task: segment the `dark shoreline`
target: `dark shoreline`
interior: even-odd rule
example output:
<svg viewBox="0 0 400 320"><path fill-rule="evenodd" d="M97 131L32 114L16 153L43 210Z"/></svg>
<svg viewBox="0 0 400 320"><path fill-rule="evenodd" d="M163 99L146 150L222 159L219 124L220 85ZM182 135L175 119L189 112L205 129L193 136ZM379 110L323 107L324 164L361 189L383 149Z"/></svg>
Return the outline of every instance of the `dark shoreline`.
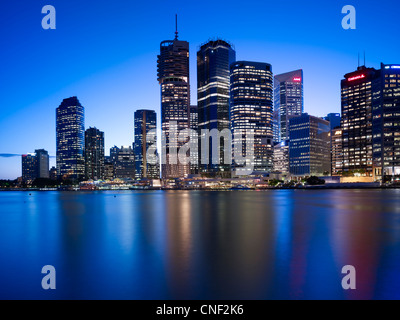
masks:
<svg viewBox="0 0 400 320"><path fill-rule="evenodd" d="M47 192L51 191L62 192L82 192L117 191L157 191L155 190L164 191L259 191L282 190L328 190L347 189L351 189L353 190L358 189L362 190L369 189L400 189L400 186L319 186L294 187L274 187L268 188L246 189L241 190L233 189L212 189L192 188L188 189L184 188L164 188L142 189L108 189L86 190L56 189L47 189L25 188L27 189L19 188L14 189L10 188L0 189L0 191L9 192L15 191L26 192Z"/></svg>

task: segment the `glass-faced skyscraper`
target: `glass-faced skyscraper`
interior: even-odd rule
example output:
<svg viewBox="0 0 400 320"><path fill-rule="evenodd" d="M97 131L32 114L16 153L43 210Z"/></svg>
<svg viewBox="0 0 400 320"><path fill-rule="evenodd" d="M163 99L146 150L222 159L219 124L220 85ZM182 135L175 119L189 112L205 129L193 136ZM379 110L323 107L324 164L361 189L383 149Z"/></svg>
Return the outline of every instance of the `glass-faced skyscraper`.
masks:
<svg viewBox="0 0 400 320"><path fill-rule="evenodd" d="M47 151L43 149L39 149L35 150L37 165L37 177L40 178L49 178L49 156L48 151Z"/></svg>
<svg viewBox="0 0 400 320"><path fill-rule="evenodd" d="M342 117L341 121L342 135L342 143L343 171L352 174L370 177L379 181L385 176L393 178L400 177L400 137L399 133L400 121L400 65L390 64L381 64L381 69L369 68L360 65L356 71L346 74L341 82L341 95Z"/></svg>
<svg viewBox="0 0 400 320"><path fill-rule="evenodd" d="M41 149L37 149L33 155L33 153L22 155L22 177L23 181L28 182L28 181L32 182L37 178L49 178L49 155L47 150Z"/></svg>
<svg viewBox="0 0 400 320"><path fill-rule="evenodd" d="M114 166L114 178L121 179L126 179L130 180L135 178L135 164L134 151L132 146L121 146L121 149L115 146L110 149L110 157L112 162Z"/></svg>
<svg viewBox="0 0 400 320"><path fill-rule="evenodd" d="M288 127L290 118L301 115L304 111L303 94L303 73L302 69L297 70L277 75L274 78L274 108L279 114L279 128L280 132L279 141L286 140L289 136Z"/></svg>
<svg viewBox="0 0 400 320"><path fill-rule="evenodd" d="M378 73L378 79L373 82L372 113L372 125L373 165L375 178L380 179L384 176L389 180L399 180L400 176L400 65L392 64L381 64L381 68Z"/></svg>
<svg viewBox="0 0 400 320"><path fill-rule="evenodd" d="M234 136L233 140L234 148L238 146L236 133L240 130L254 130L254 171L263 172L270 172L273 168L273 92L273 78L271 65L266 63L243 61L239 61L231 64L230 83L230 108L231 128ZM246 142L241 145L243 156L246 152Z"/></svg>
<svg viewBox="0 0 400 320"><path fill-rule="evenodd" d="M156 146L156 112L152 110L142 110L144 109L135 111L134 116L134 135L135 173L136 179L142 179L146 178L153 179L159 179L160 172L159 171L159 163L153 163L155 159L148 159L147 154L150 145ZM151 153L155 156L156 152Z"/></svg>
<svg viewBox="0 0 400 320"><path fill-rule="evenodd" d="M96 128L90 128L85 131L85 175L87 179L97 180L100 179L104 179L104 133Z"/></svg>
<svg viewBox="0 0 400 320"><path fill-rule="evenodd" d="M34 181L37 177L37 159L35 154L31 153L30 154L26 154L22 155L22 180L26 182L30 182Z"/></svg>
<svg viewBox="0 0 400 320"><path fill-rule="evenodd" d="M190 125L189 120L190 93L189 78L189 42L178 40L178 33L176 32L175 40L170 40L162 41L160 45L160 53L157 60L157 72L158 81L161 87L161 122L162 134L165 138L162 142L162 148L166 148L161 152L162 170L162 178L178 178L187 176L189 173L189 164L183 164L178 161L177 150L188 141L178 142L174 135L184 129L188 129Z"/></svg>
<svg viewBox="0 0 400 320"><path fill-rule="evenodd" d="M74 96L63 100L59 107L56 110L56 157L57 173L59 177L69 179L79 179L83 178L85 174L84 155L84 142L85 137L84 120L84 108L80 103L78 99Z"/></svg>
<svg viewBox="0 0 400 320"><path fill-rule="evenodd" d="M221 40L212 40L202 45L197 53L197 81L198 103L198 124L199 136L201 140L201 130L210 130L214 129L221 130L230 128L229 109L230 66L236 59L236 55L232 45L225 41ZM213 176L217 175L222 176L230 175L230 164L223 164L223 150L224 146L221 142L220 149L220 164L212 164L212 150L211 143L216 143L211 140L208 150L201 150L201 143L199 143L200 153L205 152L209 152L209 163L200 165L200 173L205 173Z"/></svg>
<svg viewBox="0 0 400 320"><path fill-rule="evenodd" d="M306 176L313 175L318 176L329 175L331 168L331 160L330 127L330 123L324 119L312 116L305 113L300 116L291 118L289 122L289 159L290 173L299 176Z"/></svg>
<svg viewBox="0 0 400 320"><path fill-rule="evenodd" d="M196 105L191 105L190 108L190 123L191 135L190 139L196 140L198 137L197 133L198 131L198 106ZM198 174L199 172L199 155L198 144L194 144L190 151L190 156L195 160L190 162L190 173L193 174Z"/></svg>
<svg viewBox="0 0 400 320"><path fill-rule="evenodd" d="M373 173L372 166L373 162L372 145L372 106L373 90L372 85L376 80L378 76L377 71L373 68L367 68L361 65L356 71L346 74L341 82L341 109L342 117L341 121L342 135L343 169L344 172L354 173L356 172L361 175L372 177Z"/></svg>

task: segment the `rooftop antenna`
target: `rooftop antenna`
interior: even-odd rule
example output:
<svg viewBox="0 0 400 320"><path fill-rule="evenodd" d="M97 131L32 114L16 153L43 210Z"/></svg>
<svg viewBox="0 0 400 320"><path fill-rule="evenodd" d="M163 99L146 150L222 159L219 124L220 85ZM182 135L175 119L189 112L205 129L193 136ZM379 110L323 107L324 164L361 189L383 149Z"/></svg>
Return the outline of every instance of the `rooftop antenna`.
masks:
<svg viewBox="0 0 400 320"><path fill-rule="evenodd" d="M175 18L176 29L175 34L175 40L179 39L178 38L178 26L177 19L177 15L176 13Z"/></svg>
<svg viewBox="0 0 400 320"><path fill-rule="evenodd" d="M364 52L364 67L366 64L366 60L365 49Z"/></svg>
<svg viewBox="0 0 400 320"><path fill-rule="evenodd" d="M360 66L360 55L358 51L358 69Z"/></svg>

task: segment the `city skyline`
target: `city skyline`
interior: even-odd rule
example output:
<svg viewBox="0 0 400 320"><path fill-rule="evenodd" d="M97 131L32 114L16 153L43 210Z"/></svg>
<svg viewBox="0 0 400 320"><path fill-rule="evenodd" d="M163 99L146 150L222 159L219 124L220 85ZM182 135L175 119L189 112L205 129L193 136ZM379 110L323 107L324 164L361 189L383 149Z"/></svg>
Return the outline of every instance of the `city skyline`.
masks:
<svg viewBox="0 0 400 320"><path fill-rule="evenodd" d="M1 54L2 60L10 62L14 69L7 66L4 71L6 82L2 79L2 93L0 104L7 107L1 109L0 134L4 137L14 131L12 142L2 138L0 154L25 154L39 148L48 150L50 156L55 156L54 109L65 97L78 96L86 112L86 128L93 126L102 128L106 135L105 148L107 152L112 145L128 145L132 143L133 130L132 123L135 110L143 108L155 110L160 117L159 90L155 75L155 59L160 41L173 37L175 12L179 14L179 30L181 38L190 42L191 101L196 101L196 68L195 53L198 46L209 38L218 37L229 40L235 45L238 60L266 61L273 66L274 74L282 73L300 68L304 70L304 111L316 116L322 117L331 112L340 112L340 79L350 70L354 70L357 65L357 52L367 51L367 66L378 68L380 62L391 63L397 62L396 50L380 50L379 46L363 42L374 31L374 24L366 25L365 12L371 8L371 4L358 2L353 3L357 10L357 30L345 31L340 27L342 4L325 6L325 17L315 16L319 9L309 6L285 8L287 15L303 14L296 39L289 35L290 23L281 30L269 27L276 32L260 32L261 21L252 23L241 30L248 18L243 17L239 24L219 24L213 28L204 27L201 32L196 30L194 7L184 3L177 4L157 13L143 27L150 25L150 29L143 28L120 30L121 34L112 47L101 54L96 46L89 53L97 53L93 63L79 69L93 57L87 53L77 53L72 57L60 53L63 48L62 43L66 40L74 41L84 49L83 36L77 33L80 23L73 27L65 23L65 10L69 16L75 14L61 3L54 1L58 16L57 30L52 34L40 28L40 5L26 4L24 12L12 15L14 19L22 18L22 23L13 34L17 39L20 35L31 36L28 41L36 41L33 52L22 51L9 35L5 33L5 39L10 44ZM20 159L0 157L0 178L13 179L21 175ZM90 13L88 18L94 25L85 29L89 34L96 31L98 15L104 13L105 8L100 7L90 11L84 3L77 7L77 15L83 17ZM329 23L329 28L318 32L321 38L308 40L300 32L308 33L313 25L321 23L327 27L324 17ZM137 49L137 41L124 39L129 30L140 37L150 36L145 43L150 44L148 50ZM128 15L122 12L116 27L109 26L108 36L128 21ZM156 17L161 18L166 28L154 33L155 25L150 24ZM270 17L272 22L280 17L278 4L268 4L276 15ZM390 26L391 19L377 21L378 29ZM9 27L15 27L9 16L2 20ZM100 45L104 39L97 36L92 44ZM126 81L137 76L139 70L143 76L140 80ZM244 10L259 15L250 9L256 4L248 4ZM389 48L389 43L382 42L383 49ZM13 4L9 4L9 13L13 13ZM383 4L377 11L388 9ZM294 60L291 52L297 48ZM25 94L18 95L22 86ZM204 16L211 14L200 9ZM51 168L55 163L55 159L51 158ZM227 16L232 9L226 7ZM320 77L325 81L319 86ZM388 36L382 33L383 41ZM326 69L319 69L325 63ZM109 113L109 109L118 112ZM340 34L339 39L333 38ZM125 48L127 52L120 53ZM320 106L321 100L325 106Z"/></svg>

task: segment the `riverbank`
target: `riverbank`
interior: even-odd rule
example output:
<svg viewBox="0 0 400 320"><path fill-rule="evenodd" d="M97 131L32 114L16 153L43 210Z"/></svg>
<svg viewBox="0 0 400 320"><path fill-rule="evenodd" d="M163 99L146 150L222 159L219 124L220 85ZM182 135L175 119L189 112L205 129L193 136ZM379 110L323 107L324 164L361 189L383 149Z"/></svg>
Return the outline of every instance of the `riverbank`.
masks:
<svg viewBox="0 0 400 320"><path fill-rule="evenodd" d="M26 192L35 191L107 191L125 191L129 190L136 191L145 191L158 190L167 191L182 190L189 191L193 190L212 191L251 191L274 190L285 190L289 189L302 190L316 190L320 189L324 190L329 189L400 189L400 185L382 185L377 182L372 183L329 183L322 185L312 185L286 186L274 186L252 187L222 187L218 188L212 187L209 188L205 187L192 187L188 188L180 187L154 187L140 188L136 187L128 188L115 188L89 189L91 190L74 187L67 188L63 187L59 188L0 188L0 191L22 191Z"/></svg>

